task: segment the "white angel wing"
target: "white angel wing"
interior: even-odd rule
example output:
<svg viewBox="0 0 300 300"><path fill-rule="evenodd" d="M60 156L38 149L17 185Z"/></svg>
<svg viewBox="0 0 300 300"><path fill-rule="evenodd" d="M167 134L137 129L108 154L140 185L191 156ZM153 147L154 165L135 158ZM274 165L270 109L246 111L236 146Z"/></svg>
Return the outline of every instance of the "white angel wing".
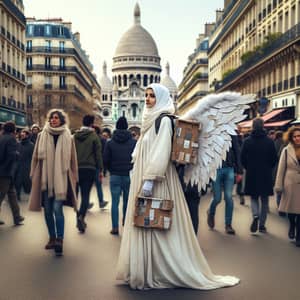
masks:
<svg viewBox="0 0 300 300"><path fill-rule="evenodd" d="M231 146L231 139L230 135L236 135L237 123L245 118L244 110L248 108L248 104L255 101L255 95L241 95L240 93L232 92L225 92L218 94L211 94L206 96L198 101L197 105L182 116L181 119L189 120L193 119L201 123L202 127L199 135L198 164L187 166L185 172L185 181L187 184L190 180L192 184L198 184L198 190L204 189L211 179L215 181L217 169L222 166L222 161L226 159L226 155Z"/></svg>

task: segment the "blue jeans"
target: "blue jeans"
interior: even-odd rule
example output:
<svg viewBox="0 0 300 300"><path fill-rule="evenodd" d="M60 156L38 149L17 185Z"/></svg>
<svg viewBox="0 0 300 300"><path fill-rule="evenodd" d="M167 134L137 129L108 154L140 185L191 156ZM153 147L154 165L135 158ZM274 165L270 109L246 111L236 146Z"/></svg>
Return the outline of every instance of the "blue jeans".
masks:
<svg viewBox="0 0 300 300"><path fill-rule="evenodd" d="M251 196L251 207L253 218L255 217L259 217L260 226L264 226L266 222L268 210L268 196L260 196L261 202L261 206L260 208L259 197L257 196Z"/></svg>
<svg viewBox="0 0 300 300"><path fill-rule="evenodd" d="M209 214L213 216L215 215L217 205L221 202L222 196L222 188L224 189L225 211L225 225L231 225L232 220L233 208L233 204L232 195L234 183L234 169L231 167L224 167L217 170L217 174L216 179L212 184L213 194L213 198L211 202L209 210Z"/></svg>
<svg viewBox="0 0 300 300"><path fill-rule="evenodd" d="M99 177L100 169L96 169L95 180L95 184L96 186L98 199L99 203L99 207L100 207L100 203L101 205L104 201L103 196L102 183L99 179Z"/></svg>
<svg viewBox="0 0 300 300"><path fill-rule="evenodd" d="M125 221L125 220L127 205L129 192L130 182L130 177L128 176L111 175L110 178L110 188L112 200L112 211L111 209L112 227L114 228L118 228L119 224L119 204L121 193L123 194L123 225Z"/></svg>
<svg viewBox="0 0 300 300"><path fill-rule="evenodd" d="M47 192L43 192L43 196L44 214L46 223L48 230L49 236L52 238L59 238L63 239L64 237L64 222L63 205L63 201L57 200L54 197L48 198L48 194Z"/></svg>

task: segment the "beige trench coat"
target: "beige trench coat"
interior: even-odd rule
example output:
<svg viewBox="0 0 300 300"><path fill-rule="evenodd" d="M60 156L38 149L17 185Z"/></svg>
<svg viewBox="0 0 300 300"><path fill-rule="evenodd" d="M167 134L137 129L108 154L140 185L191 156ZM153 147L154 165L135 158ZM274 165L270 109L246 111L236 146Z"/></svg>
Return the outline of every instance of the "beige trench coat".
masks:
<svg viewBox="0 0 300 300"><path fill-rule="evenodd" d="M32 180L32 187L29 199L29 210L34 211L41 211L42 201L41 179L42 177L42 160L37 159L39 136L38 137L32 159L31 167L31 171L30 175ZM66 205L72 206L77 211L77 204L76 185L78 181L78 167L76 151L74 141L72 137L71 158L70 163L70 167L68 173L68 189L67 194Z"/></svg>
<svg viewBox="0 0 300 300"><path fill-rule="evenodd" d="M300 166L296 156L294 148L292 144L288 144L282 151L281 154L276 178L275 187L275 191L282 192L282 195L279 208L279 211L290 213L300 214Z"/></svg>

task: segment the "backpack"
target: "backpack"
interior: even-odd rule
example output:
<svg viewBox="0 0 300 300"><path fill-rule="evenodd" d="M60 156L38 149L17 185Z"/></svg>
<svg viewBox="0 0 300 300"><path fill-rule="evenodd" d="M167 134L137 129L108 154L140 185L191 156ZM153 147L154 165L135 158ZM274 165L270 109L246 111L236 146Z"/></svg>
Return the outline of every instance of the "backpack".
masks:
<svg viewBox="0 0 300 300"><path fill-rule="evenodd" d="M161 113L155 121L155 130L156 134L158 133L160 126L161 121L163 117L167 117L171 120L172 130L172 135L171 139L172 147L172 155L171 160L180 164L196 164L197 160L198 144L198 137L199 123L194 121L181 120L176 116L171 114L165 113ZM176 122L173 121L177 118Z"/></svg>
<svg viewBox="0 0 300 300"><path fill-rule="evenodd" d="M166 113L162 113L156 118L155 123L155 133L157 134L159 130L162 118L164 117L168 117L171 121L172 129L172 141L173 139L175 128L174 121L177 117L174 115Z"/></svg>

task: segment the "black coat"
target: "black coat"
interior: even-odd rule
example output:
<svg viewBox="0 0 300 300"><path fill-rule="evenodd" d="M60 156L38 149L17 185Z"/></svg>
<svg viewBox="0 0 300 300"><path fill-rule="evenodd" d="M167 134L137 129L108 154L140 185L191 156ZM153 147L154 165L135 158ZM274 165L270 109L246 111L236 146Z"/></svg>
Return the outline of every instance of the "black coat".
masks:
<svg viewBox="0 0 300 300"><path fill-rule="evenodd" d="M245 194L256 197L259 196L266 196L273 195L273 190L272 171L277 161L277 154L275 149L274 142L269 138L264 130L258 130L252 132L250 136L246 138L243 144L241 154L241 161L246 171Z"/></svg>
<svg viewBox="0 0 300 300"><path fill-rule="evenodd" d="M23 185L25 193L29 193L31 188L30 171L32 157L34 148L34 144L29 140L31 139L25 139L20 141L17 145L17 151L18 155L16 171L15 178L15 184L17 189Z"/></svg>
<svg viewBox="0 0 300 300"><path fill-rule="evenodd" d="M108 169L111 175L128 176L131 169L132 169L133 165L131 162L132 158L131 155L135 147L136 142L137 141L133 139L130 131L118 129L114 131L114 132L111 140L107 141L105 147L103 159L105 169Z"/></svg>
<svg viewBox="0 0 300 300"><path fill-rule="evenodd" d="M13 177L15 168L16 160L16 150L17 144L15 136L12 134L3 133L0 137L0 176L5 177Z"/></svg>

